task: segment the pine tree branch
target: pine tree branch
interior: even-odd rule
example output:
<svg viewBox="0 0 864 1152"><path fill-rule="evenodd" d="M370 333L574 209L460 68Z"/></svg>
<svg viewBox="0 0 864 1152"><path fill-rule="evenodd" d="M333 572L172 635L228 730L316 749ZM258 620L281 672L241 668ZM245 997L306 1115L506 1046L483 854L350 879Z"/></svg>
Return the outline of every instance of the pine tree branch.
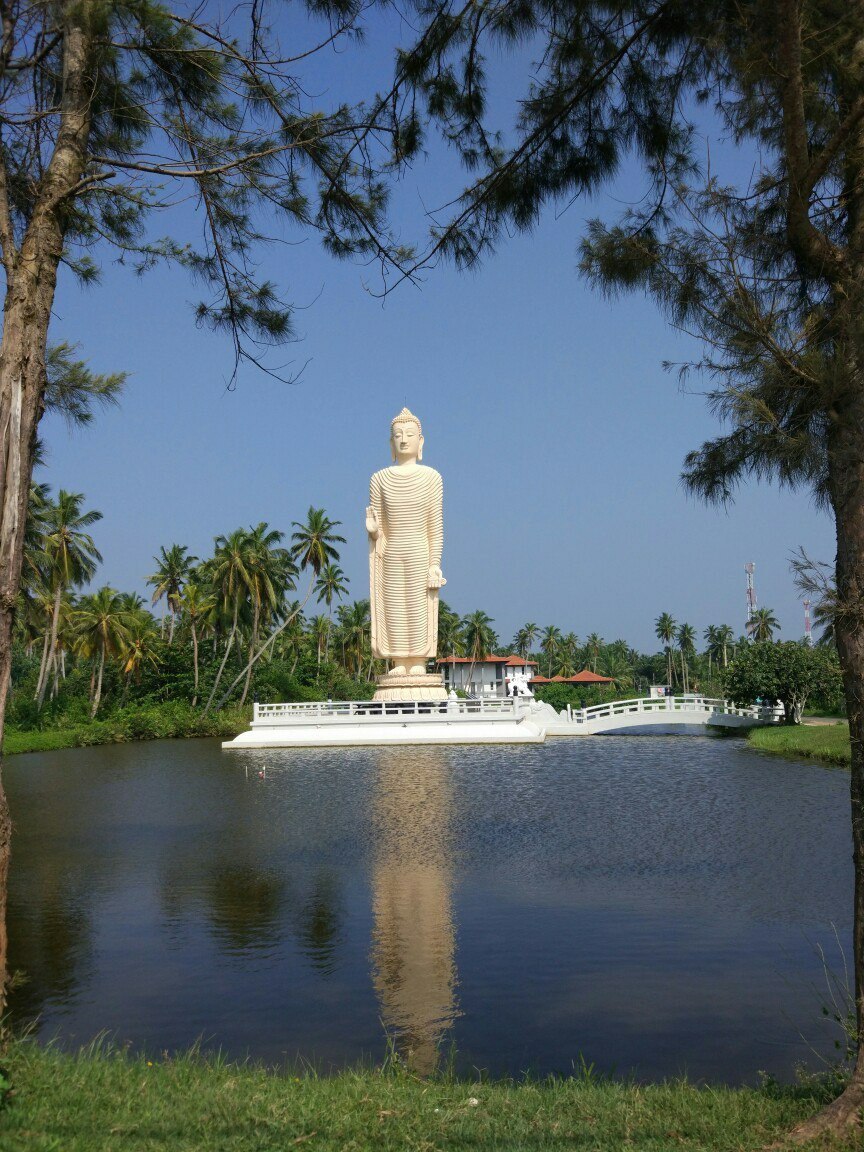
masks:
<svg viewBox="0 0 864 1152"><path fill-rule="evenodd" d="M788 179L787 202L787 234L791 248L803 271L816 278L828 277L832 282L840 279L845 270L845 260L842 252L814 224L810 216L809 201L812 190L808 132L804 96L804 82L801 47L802 34L800 0L777 0L777 48L786 163Z"/></svg>

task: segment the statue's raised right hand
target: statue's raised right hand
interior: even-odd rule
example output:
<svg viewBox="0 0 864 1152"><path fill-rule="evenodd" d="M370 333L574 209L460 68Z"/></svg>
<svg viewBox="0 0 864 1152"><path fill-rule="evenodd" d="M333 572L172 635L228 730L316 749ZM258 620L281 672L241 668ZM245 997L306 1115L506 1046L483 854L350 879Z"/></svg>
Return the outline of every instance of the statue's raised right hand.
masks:
<svg viewBox="0 0 864 1152"><path fill-rule="evenodd" d="M367 506L366 511L366 525L367 533L372 537L377 539L381 531L374 508L371 506Z"/></svg>

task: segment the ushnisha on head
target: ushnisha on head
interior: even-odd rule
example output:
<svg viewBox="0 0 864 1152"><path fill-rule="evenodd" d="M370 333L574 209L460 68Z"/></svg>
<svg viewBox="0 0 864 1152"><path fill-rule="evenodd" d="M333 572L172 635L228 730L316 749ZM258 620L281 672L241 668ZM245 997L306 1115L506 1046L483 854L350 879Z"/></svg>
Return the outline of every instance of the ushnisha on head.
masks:
<svg viewBox="0 0 864 1152"><path fill-rule="evenodd" d="M392 460L401 464L414 460L421 461L424 440L419 419L407 408L403 408L401 412L391 421L391 452Z"/></svg>

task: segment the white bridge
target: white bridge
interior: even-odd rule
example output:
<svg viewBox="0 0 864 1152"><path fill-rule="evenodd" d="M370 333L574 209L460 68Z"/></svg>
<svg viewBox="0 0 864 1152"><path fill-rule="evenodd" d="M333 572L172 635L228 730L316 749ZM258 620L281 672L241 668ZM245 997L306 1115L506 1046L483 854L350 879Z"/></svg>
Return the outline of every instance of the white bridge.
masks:
<svg viewBox="0 0 864 1152"><path fill-rule="evenodd" d="M252 728L222 746L228 748L271 747L311 747L410 744L541 743L548 737L572 737L618 733L641 734L703 734L718 728L745 728L778 723L783 717L782 707L738 707L724 700L689 695L654 699L637 698L560 712L532 698L502 699L452 699L444 701L332 701L308 703L254 704Z"/></svg>
<svg viewBox="0 0 864 1152"><path fill-rule="evenodd" d="M709 698L697 695L686 695L655 698L639 698L610 702L582 709L569 708L560 714L557 721L550 720L546 727L547 736L593 735L622 733L695 734L717 728L738 729L782 723L784 713L782 707L756 705L739 707L726 700Z"/></svg>

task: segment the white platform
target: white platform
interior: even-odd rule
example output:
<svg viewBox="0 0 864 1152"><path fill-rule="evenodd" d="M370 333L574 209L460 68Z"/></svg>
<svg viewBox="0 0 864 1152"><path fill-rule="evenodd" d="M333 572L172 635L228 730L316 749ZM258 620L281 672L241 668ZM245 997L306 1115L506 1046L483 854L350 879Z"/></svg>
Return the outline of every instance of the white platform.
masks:
<svg viewBox="0 0 864 1152"><path fill-rule="evenodd" d="M545 725L539 721L545 707L529 700L524 703L497 699L430 702L380 701L341 702L320 702L305 704L255 705L251 729L222 745L225 749L432 744L542 743L545 738Z"/></svg>
<svg viewBox="0 0 864 1152"><path fill-rule="evenodd" d="M616 734L645 735L702 735L721 729L771 725L782 721L782 708L739 707L727 701L691 696L617 701L588 708L556 712L550 705L528 698L405 702L389 701L329 702L255 705L251 729L222 744L225 749L259 748L442 744L514 744L541 743L550 738Z"/></svg>

